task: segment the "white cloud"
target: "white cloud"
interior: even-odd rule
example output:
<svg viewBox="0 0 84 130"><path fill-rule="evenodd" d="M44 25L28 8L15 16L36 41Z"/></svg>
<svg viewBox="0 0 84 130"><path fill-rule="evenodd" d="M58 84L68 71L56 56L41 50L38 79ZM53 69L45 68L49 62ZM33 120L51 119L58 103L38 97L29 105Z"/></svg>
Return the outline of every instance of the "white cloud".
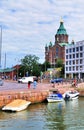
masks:
<svg viewBox="0 0 84 130"><path fill-rule="evenodd" d="M64 25L66 29L69 36L69 41L70 43L73 38L76 41L84 40L83 34L84 28L83 23L84 25L84 1L82 0L35 0L1 0L0 3L0 25L2 25L3 31L2 53L2 64L4 64L4 55L6 52L7 56L7 66L11 66L16 64L16 63L15 59L18 58L20 59L21 58L28 54L34 54L40 58L40 62L44 63L45 45L48 44L51 40L54 44L55 40L55 35L60 24L60 18L62 17L64 21Z"/></svg>

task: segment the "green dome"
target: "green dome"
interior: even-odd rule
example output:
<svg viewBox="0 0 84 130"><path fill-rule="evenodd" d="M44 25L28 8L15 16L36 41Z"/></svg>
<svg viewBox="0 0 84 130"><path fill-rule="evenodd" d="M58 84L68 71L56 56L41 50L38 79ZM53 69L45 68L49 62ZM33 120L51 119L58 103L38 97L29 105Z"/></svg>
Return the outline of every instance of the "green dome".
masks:
<svg viewBox="0 0 84 130"><path fill-rule="evenodd" d="M47 44L44 46L47 47Z"/></svg>
<svg viewBox="0 0 84 130"><path fill-rule="evenodd" d="M52 42L50 40L49 46L52 47Z"/></svg>
<svg viewBox="0 0 84 130"><path fill-rule="evenodd" d="M64 27L63 21L61 21L60 24L60 26L58 30L57 29L57 34L62 34L67 35L66 29Z"/></svg>

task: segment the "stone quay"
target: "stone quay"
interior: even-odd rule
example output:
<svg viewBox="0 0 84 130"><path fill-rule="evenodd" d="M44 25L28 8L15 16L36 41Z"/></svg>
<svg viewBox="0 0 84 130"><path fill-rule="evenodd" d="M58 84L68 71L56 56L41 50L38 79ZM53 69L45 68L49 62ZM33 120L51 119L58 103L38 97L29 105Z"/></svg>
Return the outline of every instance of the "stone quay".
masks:
<svg viewBox="0 0 84 130"><path fill-rule="evenodd" d="M54 88L53 85L54 84L48 83L37 83L37 85L35 89L34 88L33 84L32 83L30 89L28 89L28 84L23 84L12 81L4 81L4 85L2 86L0 86L0 108L1 108L9 103L15 99L23 99L31 102L32 104L37 103L44 102L42 101L46 100L47 96L54 90L58 90L62 95L65 91L69 90L73 90L75 89L79 91L80 92L80 96L84 96L84 83L80 83L77 88L71 87L71 84L67 83L59 84L55 84Z"/></svg>

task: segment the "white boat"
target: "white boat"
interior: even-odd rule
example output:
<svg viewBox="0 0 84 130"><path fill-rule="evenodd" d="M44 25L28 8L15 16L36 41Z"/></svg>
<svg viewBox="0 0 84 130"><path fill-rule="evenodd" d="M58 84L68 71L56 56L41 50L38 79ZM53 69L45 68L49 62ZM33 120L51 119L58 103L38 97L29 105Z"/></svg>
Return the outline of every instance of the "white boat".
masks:
<svg viewBox="0 0 84 130"><path fill-rule="evenodd" d="M66 91L63 95L64 100L67 100L65 101L70 100L78 99L79 95L79 92L75 90L73 91Z"/></svg>
<svg viewBox="0 0 84 130"><path fill-rule="evenodd" d="M32 102L20 99L17 99L13 101L2 108L3 111L15 111L13 112L21 111L27 108L31 103Z"/></svg>
<svg viewBox="0 0 84 130"><path fill-rule="evenodd" d="M58 102L63 101L63 99L62 94L55 92L57 93L54 92L52 93L47 97L47 101L50 102Z"/></svg>

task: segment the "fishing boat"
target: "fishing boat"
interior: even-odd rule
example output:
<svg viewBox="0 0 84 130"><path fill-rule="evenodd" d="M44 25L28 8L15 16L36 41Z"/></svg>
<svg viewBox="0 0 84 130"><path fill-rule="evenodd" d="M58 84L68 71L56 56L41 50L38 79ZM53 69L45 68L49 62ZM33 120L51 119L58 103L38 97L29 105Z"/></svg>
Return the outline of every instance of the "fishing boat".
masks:
<svg viewBox="0 0 84 130"><path fill-rule="evenodd" d="M66 91L63 95L64 100L69 101L67 100L71 100L78 99L79 95L79 92L75 90L73 91Z"/></svg>
<svg viewBox="0 0 84 130"><path fill-rule="evenodd" d="M10 111L14 112L21 111L27 108L31 103L32 102L20 99L17 99L13 101L2 108L3 111Z"/></svg>
<svg viewBox="0 0 84 130"><path fill-rule="evenodd" d="M50 102L58 102L63 101L63 99L62 94L58 93L57 91L53 91L47 98L47 101Z"/></svg>

